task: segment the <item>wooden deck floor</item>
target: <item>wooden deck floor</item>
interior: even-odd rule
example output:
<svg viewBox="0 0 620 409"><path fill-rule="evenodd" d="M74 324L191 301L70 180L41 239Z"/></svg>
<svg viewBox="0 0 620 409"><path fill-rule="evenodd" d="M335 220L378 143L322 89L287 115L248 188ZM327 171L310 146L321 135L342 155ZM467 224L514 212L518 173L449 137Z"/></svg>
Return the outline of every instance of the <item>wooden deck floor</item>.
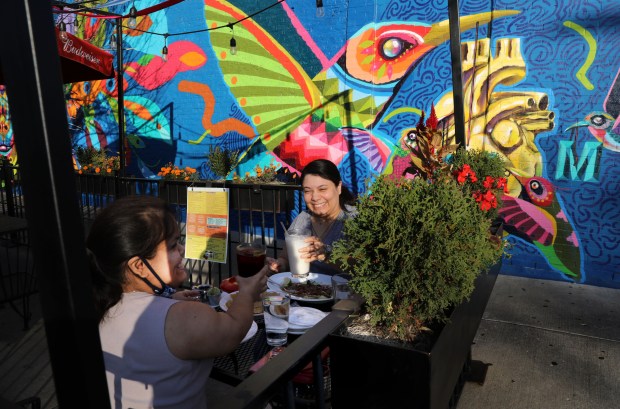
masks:
<svg viewBox="0 0 620 409"><path fill-rule="evenodd" d="M23 322L20 316L7 304L0 305L0 397L11 402L17 402L37 395L41 400L41 408L46 409L58 408L53 377L43 322L36 293L31 304L33 316L29 330L23 330Z"/></svg>

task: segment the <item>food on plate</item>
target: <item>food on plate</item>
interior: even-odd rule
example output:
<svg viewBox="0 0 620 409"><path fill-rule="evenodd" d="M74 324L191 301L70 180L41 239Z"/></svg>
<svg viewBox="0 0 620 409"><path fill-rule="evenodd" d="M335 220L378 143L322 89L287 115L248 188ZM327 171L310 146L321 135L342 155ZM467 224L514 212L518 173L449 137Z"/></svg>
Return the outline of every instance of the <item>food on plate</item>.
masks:
<svg viewBox="0 0 620 409"><path fill-rule="evenodd" d="M232 293L238 291L239 287L235 276L229 278L224 280L220 283L220 287L222 291L224 291L228 293Z"/></svg>
<svg viewBox="0 0 620 409"><path fill-rule="evenodd" d="M298 298L315 299L329 299L333 295L331 294L332 290L330 285L320 284L312 280L300 283L294 283L290 281L290 279L285 278L281 285L282 290Z"/></svg>
<svg viewBox="0 0 620 409"><path fill-rule="evenodd" d="M262 301L256 301L258 302L254 302L253 309L253 313L256 314L262 314L263 310ZM230 294L230 298L225 302L226 310L228 310L232 304L232 303L234 299L238 294L238 292L235 292Z"/></svg>

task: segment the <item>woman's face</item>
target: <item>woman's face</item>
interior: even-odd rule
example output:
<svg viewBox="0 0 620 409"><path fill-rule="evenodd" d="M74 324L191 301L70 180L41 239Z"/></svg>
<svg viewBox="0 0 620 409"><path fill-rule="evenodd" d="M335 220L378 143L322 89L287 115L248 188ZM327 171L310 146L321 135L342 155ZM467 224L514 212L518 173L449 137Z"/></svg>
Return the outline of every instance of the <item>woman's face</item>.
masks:
<svg viewBox="0 0 620 409"><path fill-rule="evenodd" d="M158 245L155 256L148 261L155 271L165 283L174 288L179 287L187 278L187 273L184 267L184 247L179 241L179 236L162 242Z"/></svg>
<svg viewBox="0 0 620 409"><path fill-rule="evenodd" d="M336 217L341 211L339 200L342 182L336 186L331 180L323 178L317 175L308 174L304 178L302 185L304 194L304 198L307 208L314 214L320 217Z"/></svg>

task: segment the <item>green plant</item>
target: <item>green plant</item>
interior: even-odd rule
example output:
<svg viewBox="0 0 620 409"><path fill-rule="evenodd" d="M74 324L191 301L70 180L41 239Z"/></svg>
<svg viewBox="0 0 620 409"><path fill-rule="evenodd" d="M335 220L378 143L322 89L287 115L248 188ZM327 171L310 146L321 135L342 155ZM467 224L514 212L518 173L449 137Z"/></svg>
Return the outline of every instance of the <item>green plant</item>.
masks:
<svg viewBox="0 0 620 409"><path fill-rule="evenodd" d="M358 199L357 216L345 222L343 239L334 243L331 261L340 265L343 271L352 274L351 287L365 299L364 309L370 326L385 338L394 338L404 341L413 341L419 333L431 323L445 321L451 308L467 299L473 291L475 278L499 260L504 250L502 240L490 234L492 215L476 194L478 181L467 161L475 158L477 163L487 163L485 157L493 164L483 169L495 181L502 177L504 169L489 153L468 153L452 150L449 155L429 156L412 164L418 171L414 177L396 179L383 174L368 186L368 193ZM489 190L493 196L500 194L501 189L495 185Z"/></svg>
<svg viewBox="0 0 620 409"><path fill-rule="evenodd" d="M279 168L274 164L272 162L270 165L262 167L258 165L254 168L255 174L251 176L250 172L246 172L245 177L240 177L234 173L233 181L243 183L273 183L277 181L278 171Z"/></svg>
<svg viewBox="0 0 620 409"><path fill-rule="evenodd" d="M222 149L218 146L214 148L211 146L207 157L209 161L209 166L212 172L218 177L223 179L229 174L238 161L239 151L230 151L226 149Z"/></svg>
<svg viewBox="0 0 620 409"><path fill-rule="evenodd" d="M169 163L162 167L158 173L158 176L165 180L176 180L189 181L198 180L199 176L196 169L189 167L181 168L171 163Z"/></svg>
<svg viewBox="0 0 620 409"><path fill-rule="evenodd" d="M75 155L77 163L74 165L79 174L109 174L120 169L120 156L109 156L107 151L101 148L96 150L93 146L86 147L78 146L75 150Z"/></svg>

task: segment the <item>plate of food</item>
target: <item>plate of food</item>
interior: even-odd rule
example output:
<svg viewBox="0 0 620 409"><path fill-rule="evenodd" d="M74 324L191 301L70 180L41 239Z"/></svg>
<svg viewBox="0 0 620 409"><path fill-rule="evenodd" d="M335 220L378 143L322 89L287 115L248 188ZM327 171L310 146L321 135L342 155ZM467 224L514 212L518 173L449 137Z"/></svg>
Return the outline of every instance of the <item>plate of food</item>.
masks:
<svg viewBox="0 0 620 409"><path fill-rule="evenodd" d="M223 311L227 311L228 309L239 292L238 291L230 293L222 292L222 293L219 305ZM254 315L261 315L263 312L262 301L258 301L254 303Z"/></svg>
<svg viewBox="0 0 620 409"><path fill-rule="evenodd" d="M293 277L291 272L285 272L271 275L268 282L268 288L272 290L283 291L289 294L292 300L318 303L331 301L333 299L332 294L331 277L323 274L311 273L306 277L302 278Z"/></svg>
<svg viewBox="0 0 620 409"><path fill-rule="evenodd" d="M223 311L227 311L232 302L239 292L238 291L230 293L222 292L220 300L219 306ZM256 301L253 306L254 310L254 315L263 315L263 310L262 301ZM263 293L263 297L266 294L270 294L268 292Z"/></svg>

